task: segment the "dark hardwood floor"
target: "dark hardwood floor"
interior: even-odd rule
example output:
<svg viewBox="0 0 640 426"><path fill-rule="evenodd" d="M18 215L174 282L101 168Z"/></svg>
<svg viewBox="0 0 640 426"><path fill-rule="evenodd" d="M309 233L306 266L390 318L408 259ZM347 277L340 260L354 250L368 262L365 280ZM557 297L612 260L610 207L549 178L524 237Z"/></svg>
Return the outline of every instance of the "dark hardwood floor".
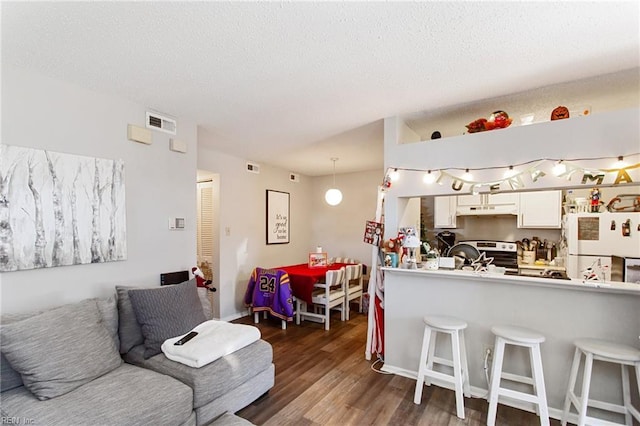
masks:
<svg viewBox="0 0 640 426"><path fill-rule="evenodd" d="M333 313L330 332L325 331L322 324L304 321L299 326L289 322L286 330L281 329L279 320L262 319L258 326L264 339L272 344L276 369L275 384L269 393L236 414L258 425L485 425L488 403L485 399L465 398L465 420L457 419L455 412L455 397L453 391L433 386L425 387L420 406L413 403L415 381L404 377L374 372L371 367L372 361L367 361L364 357L367 327L366 315L352 312L352 319L347 322L340 322L339 312ZM539 418L533 414L499 404L497 425L539 425ZM246 317L233 322L253 325L252 317ZM560 425L557 421L551 419L551 425ZM379 362L374 368L381 368Z"/></svg>

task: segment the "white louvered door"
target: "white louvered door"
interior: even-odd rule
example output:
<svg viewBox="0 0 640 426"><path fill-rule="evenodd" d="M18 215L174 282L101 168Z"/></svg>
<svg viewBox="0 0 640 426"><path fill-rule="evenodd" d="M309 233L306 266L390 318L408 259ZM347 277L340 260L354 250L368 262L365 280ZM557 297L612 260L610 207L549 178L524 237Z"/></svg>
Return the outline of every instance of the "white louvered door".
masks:
<svg viewBox="0 0 640 426"><path fill-rule="evenodd" d="M207 279L213 280L214 237L215 239L213 208L213 184L210 180L206 182L199 182L197 185L197 259L198 265Z"/></svg>

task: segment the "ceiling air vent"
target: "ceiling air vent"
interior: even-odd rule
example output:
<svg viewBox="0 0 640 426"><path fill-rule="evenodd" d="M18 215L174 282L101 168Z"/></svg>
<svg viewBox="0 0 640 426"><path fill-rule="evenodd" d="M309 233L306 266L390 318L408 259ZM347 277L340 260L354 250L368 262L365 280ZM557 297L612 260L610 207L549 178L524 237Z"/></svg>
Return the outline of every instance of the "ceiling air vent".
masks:
<svg viewBox="0 0 640 426"><path fill-rule="evenodd" d="M289 180L292 182L300 182L300 178L299 174L293 173L289 173Z"/></svg>
<svg viewBox="0 0 640 426"><path fill-rule="evenodd" d="M258 164L247 162L246 165L246 169L247 171L252 173L259 174L260 172L260 167Z"/></svg>
<svg viewBox="0 0 640 426"><path fill-rule="evenodd" d="M162 131L176 136L177 125L175 120L161 115L153 112L146 112L146 127L152 129Z"/></svg>

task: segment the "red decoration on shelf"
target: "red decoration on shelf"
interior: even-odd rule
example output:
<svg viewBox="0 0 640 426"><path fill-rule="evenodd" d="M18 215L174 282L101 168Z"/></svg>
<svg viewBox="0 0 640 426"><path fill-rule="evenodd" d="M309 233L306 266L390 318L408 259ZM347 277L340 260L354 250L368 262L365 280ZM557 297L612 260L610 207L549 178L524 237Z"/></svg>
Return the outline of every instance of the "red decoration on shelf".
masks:
<svg viewBox="0 0 640 426"><path fill-rule="evenodd" d="M467 125L468 133L474 133L508 127L512 124L512 120L505 111L494 111L488 120L484 118L480 118Z"/></svg>

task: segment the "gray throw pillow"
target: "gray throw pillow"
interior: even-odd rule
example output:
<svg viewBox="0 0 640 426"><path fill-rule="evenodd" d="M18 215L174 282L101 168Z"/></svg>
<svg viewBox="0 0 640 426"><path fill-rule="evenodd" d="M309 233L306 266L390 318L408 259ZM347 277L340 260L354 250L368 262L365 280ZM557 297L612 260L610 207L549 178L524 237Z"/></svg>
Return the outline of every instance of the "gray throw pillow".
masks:
<svg viewBox="0 0 640 426"><path fill-rule="evenodd" d="M3 325L0 332L2 352L13 368L20 373L24 384L38 399L45 400L68 393L84 384L117 368L122 362L114 340L103 320L95 298L74 304L66 305L11 324Z"/></svg>
<svg viewBox="0 0 640 426"><path fill-rule="evenodd" d="M118 330L120 345L119 349L121 354L126 354L135 346L143 344L144 340L140 326L137 321L129 295L129 290L140 287L116 286L119 319Z"/></svg>
<svg viewBox="0 0 640 426"><path fill-rule="evenodd" d="M197 288L194 281L189 281L179 284L147 289L129 289L129 295L137 320L140 325L144 339L145 350L144 354L145 360L161 352L161 346L164 341L170 338L187 333L196 326L206 320L197 292Z"/></svg>
<svg viewBox="0 0 640 426"><path fill-rule="evenodd" d="M0 392L4 392L21 386L23 385L22 379L19 373L14 370L4 355L3 353L0 357Z"/></svg>
<svg viewBox="0 0 640 426"><path fill-rule="evenodd" d="M3 353L0 357L0 392L4 392L24 385L23 384L22 379L19 373L14 370L4 355ZM4 325L23 320L41 312L35 312L37 313L7 314L3 314L0 318L0 328Z"/></svg>

